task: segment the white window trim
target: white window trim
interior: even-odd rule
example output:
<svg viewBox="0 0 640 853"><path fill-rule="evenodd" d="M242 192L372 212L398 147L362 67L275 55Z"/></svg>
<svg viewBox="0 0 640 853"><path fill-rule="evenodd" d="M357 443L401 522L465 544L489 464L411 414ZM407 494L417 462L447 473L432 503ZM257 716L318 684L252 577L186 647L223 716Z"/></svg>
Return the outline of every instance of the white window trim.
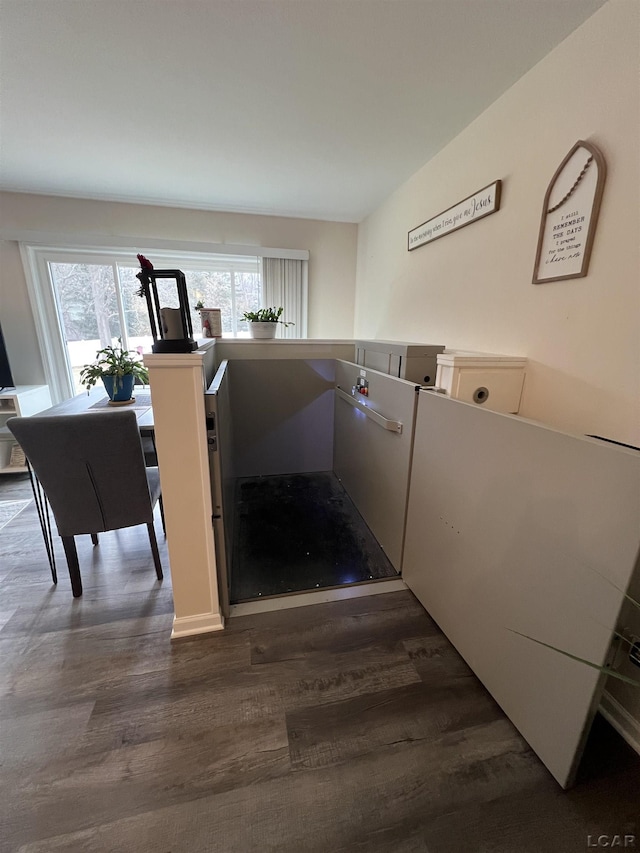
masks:
<svg viewBox="0 0 640 853"><path fill-rule="evenodd" d="M179 252L187 254L208 254L212 255L229 254L244 256L271 257L309 260L310 254L308 250L263 247L255 245L223 244L204 241L183 241L142 237L128 237L117 235L106 237L94 234L80 235L59 234L39 231L0 229L0 239L16 242L42 249L78 251L98 251L121 252L129 258L131 252L145 254L145 249L150 254L158 256L162 253L169 255Z"/></svg>
<svg viewBox="0 0 640 853"><path fill-rule="evenodd" d="M69 236L30 231L10 232L2 230L0 234L1 239L18 240L37 336L41 351L45 376L53 402L57 403L74 396L75 390L67 359L63 333L47 267L50 262L69 262L69 252L82 262L107 264L122 263L133 266L136 253L154 256L154 261L167 259L175 263L175 255L184 253L199 256L197 261L181 264L185 269L200 267L201 262L206 264L207 257L223 254L259 257L284 257L308 260L310 253L306 250L273 249L264 247L181 241L123 238L77 237L70 243Z"/></svg>
<svg viewBox="0 0 640 853"><path fill-rule="evenodd" d="M73 396L73 392L66 354L64 350L64 337L59 318L53 289L45 284L50 282L47 268L47 261L43 252L39 252L36 247L20 244L20 249L36 332L41 351L46 381L54 404Z"/></svg>

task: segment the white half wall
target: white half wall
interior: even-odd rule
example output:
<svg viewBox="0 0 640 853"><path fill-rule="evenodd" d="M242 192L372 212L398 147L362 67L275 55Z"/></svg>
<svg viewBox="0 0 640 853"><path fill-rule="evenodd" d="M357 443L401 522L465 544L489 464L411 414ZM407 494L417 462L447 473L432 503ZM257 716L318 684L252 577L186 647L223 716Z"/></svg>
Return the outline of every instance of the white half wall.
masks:
<svg viewBox="0 0 640 853"><path fill-rule="evenodd" d="M67 235L70 243L74 238L100 237L118 243L118 237L139 238L142 246L144 238L309 250L309 336L313 338L353 338L353 327L357 225L346 223L173 208L4 192L0 194L0 234L27 231ZM5 239L0 246L0 316L16 382L22 384L40 384L45 381L28 294L17 242Z"/></svg>
<svg viewBox="0 0 640 853"><path fill-rule="evenodd" d="M174 606L173 638L222 630L224 622L220 607L212 514L211 487L204 400L205 353L202 349L190 354L162 354L146 355L144 361L149 371L156 443L162 491Z"/></svg>
<svg viewBox="0 0 640 853"><path fill-rule="evenodd" d="M359 226L355 324L355 337L442 342L449 348L527 356L529 363L520 414L577 433L592 433L640 446L640 250L640 82L639 63L640 5L634 0L611 0L518 82L378 208ZM543 197L556 168L578 139L593 141L605 156L608 172L588 277L540 285L531 285ZM501 211L408 253L407 232L495 180L503 179Z"/></svg>

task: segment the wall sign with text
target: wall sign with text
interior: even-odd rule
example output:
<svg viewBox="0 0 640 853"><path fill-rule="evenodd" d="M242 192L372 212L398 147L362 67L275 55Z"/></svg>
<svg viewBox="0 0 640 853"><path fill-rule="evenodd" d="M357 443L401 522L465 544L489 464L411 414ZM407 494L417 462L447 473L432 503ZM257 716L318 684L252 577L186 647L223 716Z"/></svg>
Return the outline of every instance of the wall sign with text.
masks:
<svg viewBox="0 0 640 853"><path fill-rule="evenodd" d="M594 145L580 140L572 148L559 166L550 183L544 198L534 271L532 282L537 283L583 277L587 274L606 173L606 165L602 154Z"/></svg>
<svg viewBox="0 0 640 853"><path fill-rule="evenodd" d="M483 218L499 210L501 190L501 180L496 181L424 223L418 226L408 233L408 250L410 251Z"/></svg>

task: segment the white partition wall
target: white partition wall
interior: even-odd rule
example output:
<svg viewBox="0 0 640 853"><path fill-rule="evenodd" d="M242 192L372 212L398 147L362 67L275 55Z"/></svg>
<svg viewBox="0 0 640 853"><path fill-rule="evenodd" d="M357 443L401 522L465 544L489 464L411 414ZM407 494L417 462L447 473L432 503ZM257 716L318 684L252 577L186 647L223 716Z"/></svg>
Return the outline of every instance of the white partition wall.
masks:
<svg viewBox="0 0 640 853"><path fill-rule="evenodd" d="M401 571L417 390L417 385L349 362L337 360L333 468L355 505L388 557L397 572ZM359 378L368 381L367 396L351 392ZM393 428L394 423L401 425L399 431Z"/></svg>
<svg viewBox="0 0 640 853"><path fill-rule="evenodd" d="M539 424L420 391L407 522L403 578L562 786L571 785L602 687L600 672L518 635L516 631L601 665L606 661L623 598L638 558L640 543L640 453L597 440L569 435Z"/></svg>
<svg viewBox="0 0 640 853"><path fill-rule="evenodd" d="M174 638L220 630L225 626L219 604L212 518L212 508L204 399L204 386L207 370L207 352L212 344L205 344L199 351L189 354L168 354L146 355L144 361L149 370L157 450L163 495L175 614L172 634Z"/></svg>
<svg viewBox="0 0 640 853"><path fill-rule="evenodd" d="M238 338L236 339L225 338L216 340L216 358L219 365L222 360L251 359L267 360L274 359L352 359L355 354L355 345L353 340L288 339L275 339L271 340Z"/></svg>

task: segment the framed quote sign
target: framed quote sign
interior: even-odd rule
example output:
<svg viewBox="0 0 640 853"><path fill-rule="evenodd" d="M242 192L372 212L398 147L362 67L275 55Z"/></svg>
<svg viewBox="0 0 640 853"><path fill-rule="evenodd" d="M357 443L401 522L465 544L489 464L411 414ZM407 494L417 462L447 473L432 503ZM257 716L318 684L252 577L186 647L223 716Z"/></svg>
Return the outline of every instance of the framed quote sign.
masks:
<svg viewBox="0 0 640 853"><path fill-rule="evenodd" d="M550 183L544 198L533 277L533 284L587 276L590 258L606 175L606 164L600 151L593 144L579 140L572 148L559 166Z"/></svg>
<svg viewBox="0 0 640 853"><path fill-rule="evenodd" d="M418 226L408 233L408 250L411 251L487 216L498 210L500 206L501 181L498 180Z"/></svg>

